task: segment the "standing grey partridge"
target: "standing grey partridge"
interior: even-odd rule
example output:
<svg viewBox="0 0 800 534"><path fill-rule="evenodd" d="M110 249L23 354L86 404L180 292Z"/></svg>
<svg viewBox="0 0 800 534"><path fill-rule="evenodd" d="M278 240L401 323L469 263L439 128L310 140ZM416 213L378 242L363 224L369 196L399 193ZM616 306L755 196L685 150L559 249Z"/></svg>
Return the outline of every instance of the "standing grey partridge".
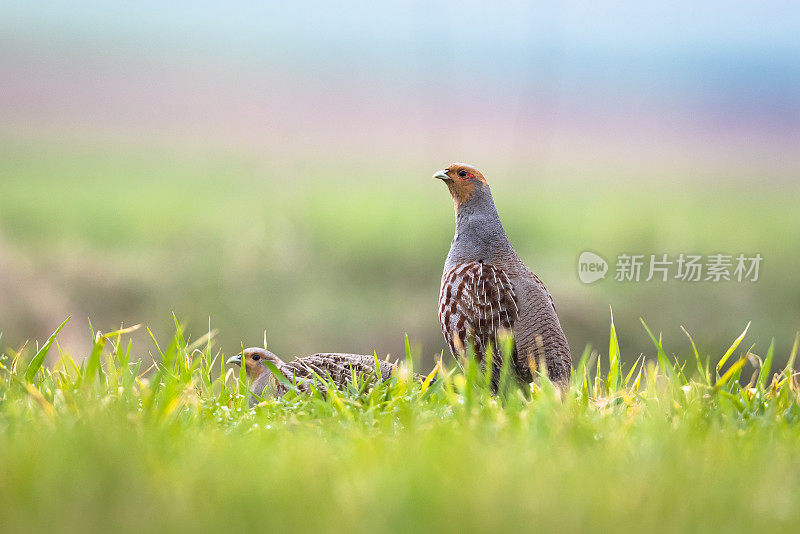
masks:
<svg viewBox="0 0 800 534"><path fill-rule="evenodd" d="M369 381L377 381L374 356L334 353L321 353L296 359L287 363L283 361L270 351L260 348L247 348L242 353L228 359L227 363L240 365L244 363L247 376L252 381L251 392L260 397L282 397L288 390L287 386L277 379L264 362L271 362L290 383L294 383L298 390L304 393L310 393L313 385L324 395L328 392L326 380L331 382L341 390L352 380L353 374ZM380 381L389 380L396 368L395 364L388 361L378 360ZM250 405L256 404L256 399L251 396Z"/></svg>
<svg viewBox="0 0 800 534"><path fill-rule="evenodd" d="M445 339L452 354L456 357L470 345L474 347L477 358L482 362L489 344L497 345L498 335L502 330L512 331L514 340L512 368L521 380L532 382L534 370L544 371L542 363L546 364L547 375L554 383L564 386L569 382L571 374L571 357L568 344L560 324L552 298L543 283L520 259L508 239L497 212L488 183L480 171L468 165L455 163L433 175L446 183L454 201L456 221L455 235L444 266L439 303L439 317ZM492 364L496 381L503 360L496 348Z"/></svg>

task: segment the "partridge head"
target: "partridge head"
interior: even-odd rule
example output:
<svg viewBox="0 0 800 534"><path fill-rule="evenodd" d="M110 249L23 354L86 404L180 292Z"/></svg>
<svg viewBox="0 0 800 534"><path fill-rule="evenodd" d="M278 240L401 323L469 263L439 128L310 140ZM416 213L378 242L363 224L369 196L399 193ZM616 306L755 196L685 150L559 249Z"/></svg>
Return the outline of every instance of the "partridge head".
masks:
<svg viewBox="0 0 800 534"><path fill-rule="evenodd" d="M247 348L242 353L232 357L226 361L230 364L240 365L244 364L246 373L249 379L254 381L264 374L270 372L267 366L264 362L268 361L277 366L283 362L275 355L266 349L256 348Z"/></svg>
<svg viewBox="0 0 800 534"><path fill-rule="evenodd" d="M279 381L275 378L265 362L270 362L280 371L285 363L273 353L265 349L254 347L245 349L242 353L228 359L226 363L238 365L244 365L246 374L251 383L251 391L257 395L262 396L269 394L273 396L277 395L281 385Z"/></svg>
<svg viewBox="0 0 800 534"><path fill-rule="evenodd" d="M456 209L473 198L477 190L479 193L489 188L488 184L482 173L473 167L462 163L454 163L446 168L435 173L433 177L443 180L447 186L455 203Z"/></svg>

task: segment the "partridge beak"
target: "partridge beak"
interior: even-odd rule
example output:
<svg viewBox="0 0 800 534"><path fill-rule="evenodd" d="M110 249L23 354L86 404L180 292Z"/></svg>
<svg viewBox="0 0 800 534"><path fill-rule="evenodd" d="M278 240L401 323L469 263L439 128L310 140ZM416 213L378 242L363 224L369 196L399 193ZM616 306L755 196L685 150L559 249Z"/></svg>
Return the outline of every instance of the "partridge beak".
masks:
<svg viewBox="0 0 800 534"><path fill-rule="evenodd" d="M433 175L433 178L438 179L444 180L448 180L450 179L448 175L447 174L447 170L440 170Z"/></svg>
<svg viewBox="0 0 800 534"><path fill-rule="evenodd" d="M243 355L239 354L228 359L226 363L228 364L232 364L241 365L242 363L242 356Z"/></svg>

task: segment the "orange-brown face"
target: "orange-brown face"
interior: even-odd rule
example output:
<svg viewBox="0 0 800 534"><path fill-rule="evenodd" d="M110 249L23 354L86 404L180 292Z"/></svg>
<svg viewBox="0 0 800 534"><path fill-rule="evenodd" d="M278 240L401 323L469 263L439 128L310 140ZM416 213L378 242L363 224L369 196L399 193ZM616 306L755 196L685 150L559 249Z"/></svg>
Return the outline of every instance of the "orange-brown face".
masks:
<svg viewBox="0 0 800 534"><path fill-rule="evenodd" d="M439 171L432 176L434 177L443 180L447 185L456 206L457 207L470 199L474 193L475 188L478 184L489 185L480 171L471 166L459 163L453 163L445 169Z"/></svg>
<svg viewBox="0 0 800 534"><path fill-rule="evenodd" d="M279 359L272 353L264 349L258 348L247 348L242 353L229 359L226 363L231 363L241 365L244 363L247 376L251 380L255 380L262 374L268 371L268 367L262 363L265 361L270 361L274 362Z"/></svg>

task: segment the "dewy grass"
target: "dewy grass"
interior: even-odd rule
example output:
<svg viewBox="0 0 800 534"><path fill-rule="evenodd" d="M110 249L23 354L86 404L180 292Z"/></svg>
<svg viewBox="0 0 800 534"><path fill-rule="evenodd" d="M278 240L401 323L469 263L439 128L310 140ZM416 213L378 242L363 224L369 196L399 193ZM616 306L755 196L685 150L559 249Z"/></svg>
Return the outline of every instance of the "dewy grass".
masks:
<svg viewBox="0 0 800 534"><path fill-rule="evenodd" d="M249 409L245 374L225 368L223 355L213 350L213 331L195 341L185 339L177 320L174 337L164 346L153 338L154 364L145 370L127 338L135 327L109 333L93 332L94 349L80 362L60 350L54 333L40 349L5 353L0 360L0 521L3 532L57 531L217 531L224 529L311 531L479 531L492 530L737 531L787 528L800 520L796 499L800 485L800 394L793 366L799 345L796 339L786 368L773 370L774 346L762 357L740 347L747 330L717 356L702 355L687 332L690 364L668 354L659 337L645 325L656 358L641 357L626 370L613 319L607 357L587 349L576 361L571 388L561 393L543 377L521 391L505 374L493 394L492 377L471 359L459 365L440 362L429 375L414 375L412 347L406 342L406 361L390 381L373 385L356 377L344 392L331 387L326 398L292 392ZM59 350L54 366L42 365L49 351ZM756 363L751 377L741 375L747 361Z"/></svg>

